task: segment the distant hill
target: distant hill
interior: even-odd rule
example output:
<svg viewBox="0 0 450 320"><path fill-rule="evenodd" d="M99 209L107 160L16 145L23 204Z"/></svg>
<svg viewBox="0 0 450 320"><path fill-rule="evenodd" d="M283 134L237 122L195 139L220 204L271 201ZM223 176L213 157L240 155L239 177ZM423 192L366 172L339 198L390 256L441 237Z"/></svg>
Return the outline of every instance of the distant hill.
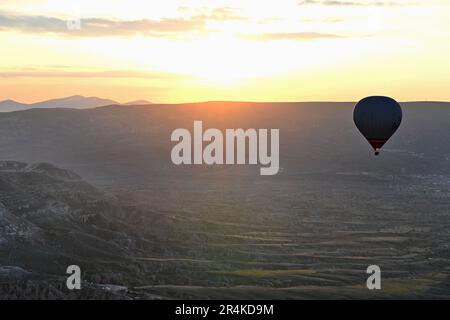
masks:
<svg viewBox="0 0 450 320"><path fill-rule="evenodd" d="M3 100L5 101L0 101L0 112L8 112L26 110L30 108L31 108L30 105L20 103L13 100Z"/></svg>
<svg viewBox="0 0 450 320"><path fill-rule="evenodd" d="M111 105L124 105L128 106L137 105L148 105L153 103L146 100L137 100L128 102L122 104L116 101L110 99L106 99L95 97L86 97L79 95L75 95L68 97L48 100L40 102L30 104L22 103L9 99L9 100L0 101L0 112L5 112L22 111L37 108L45 109L46 108L57 108L80 109L87 109Z"/></svg>
<svg viewBox="0 0 450 320"><path fill-rule="evenodd" d="M109 105L116 104L120 104L113 100L108 99L104 99L96 97L86 97L79 95L72 96L58 99L53 99L35 103L30 104L20 103L13 100L0 101L0 112L6 112L19 111L37 108L62 108L85 109L92 108Z"/></svg>
<svg viewBox="0 0 450 320"><path fill-rule="evenodd" d="M125 103L123 104L125 105L146 105L151 104L153 103L146 100L135 100L137 101L133 101Z"/></svg>

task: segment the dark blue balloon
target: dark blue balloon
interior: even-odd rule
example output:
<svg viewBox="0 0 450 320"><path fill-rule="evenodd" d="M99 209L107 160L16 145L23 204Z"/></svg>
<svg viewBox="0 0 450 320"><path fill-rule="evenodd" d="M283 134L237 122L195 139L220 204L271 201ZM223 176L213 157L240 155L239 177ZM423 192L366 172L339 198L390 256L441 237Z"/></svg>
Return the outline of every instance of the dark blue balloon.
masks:
<svg viewBox="0 0 450 320"><path fill-rule="evenodd" d="M355 124L364 137L365 137L375 150L375 154L378 155L380 149L398 129L402 120L402 110L398 102L391 98L382 96L372 96L363 99L356 104L353 115Z"/></svg>

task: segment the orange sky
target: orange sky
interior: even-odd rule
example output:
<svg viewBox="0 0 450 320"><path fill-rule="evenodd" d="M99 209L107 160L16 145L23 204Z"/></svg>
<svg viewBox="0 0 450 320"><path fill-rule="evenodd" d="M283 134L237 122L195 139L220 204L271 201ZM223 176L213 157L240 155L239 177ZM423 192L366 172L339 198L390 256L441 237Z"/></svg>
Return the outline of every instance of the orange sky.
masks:
<svg viewBox="0 0 450 320"><path fill-rule="evenodd" d="M358 100L364 96L377 94L388 95L400 100L450 100L450 2L446 0L385 1L353 0L332 1L322 0L291 1L221 0L214 1L192 0L188 1L172 0L162 2L102 0L58 1L19 0L0 2L0 100L7 99L29 102L78 94L108 98L122 102L141 99L157 102L180 102L216 100L289 101L328 100ZM68 29L67 20L80 20L80 29Z"/></svg>

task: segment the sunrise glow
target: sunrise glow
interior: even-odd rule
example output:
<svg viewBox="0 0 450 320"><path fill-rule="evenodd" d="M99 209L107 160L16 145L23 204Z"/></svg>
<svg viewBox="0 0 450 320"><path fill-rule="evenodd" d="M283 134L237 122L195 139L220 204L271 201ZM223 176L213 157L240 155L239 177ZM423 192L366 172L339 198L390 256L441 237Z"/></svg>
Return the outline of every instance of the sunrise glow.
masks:
<svg viewBox="0 0 450 320"><path fill-rule="evenodd" d="M400 100L450 100L450 91L446 85L450 80L450 19L450 3L444 0L390 1L349 0L335 1L236 1L232 0L208 1L182 1L174 0L161 2L135 1L35 1L0 1L0 99L12 99L28 102L77 94L106 97L120 101L143 99L155 102L180 102L214 100L291 101L326 100L356 100L362 96L378 93L395 97ZM80 19L80 30L72 30L67 27L67 20Z"/></svg>

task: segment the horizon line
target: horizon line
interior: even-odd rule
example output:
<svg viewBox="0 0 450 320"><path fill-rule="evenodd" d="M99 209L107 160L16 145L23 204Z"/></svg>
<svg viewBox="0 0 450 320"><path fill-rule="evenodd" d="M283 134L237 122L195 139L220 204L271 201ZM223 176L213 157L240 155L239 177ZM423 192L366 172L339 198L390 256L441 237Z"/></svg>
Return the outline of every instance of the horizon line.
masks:
<svg viewBox="0 0 450 320"><path fill-rule="evenodd" d="M356 103L359 101L346 100L310 100L288 101L262 101L240 100L208 100L198 101L176 102L157 102L149 101L145 98L139 99L134 99L124 102L119 102L114 99L110 98L104 98L97 96L85 96L77 94L76 95L72 95L56 98L45 99L32 102L20 102L16 100L12 99L8 99L0 100L0 103L8 102L9 101L25 105L31 105L43 102L54 100L64 99L74 97L91 98L95 98L105 100L111 100L118 103L109 104L112 105L123 105L128 103L137 101L142 100L146 100L150 103L141 105L171 105L190 104L213 103ZM400 103L450 103L450 100L423 100L420 99L416 100L396 100Z"/></svg>

